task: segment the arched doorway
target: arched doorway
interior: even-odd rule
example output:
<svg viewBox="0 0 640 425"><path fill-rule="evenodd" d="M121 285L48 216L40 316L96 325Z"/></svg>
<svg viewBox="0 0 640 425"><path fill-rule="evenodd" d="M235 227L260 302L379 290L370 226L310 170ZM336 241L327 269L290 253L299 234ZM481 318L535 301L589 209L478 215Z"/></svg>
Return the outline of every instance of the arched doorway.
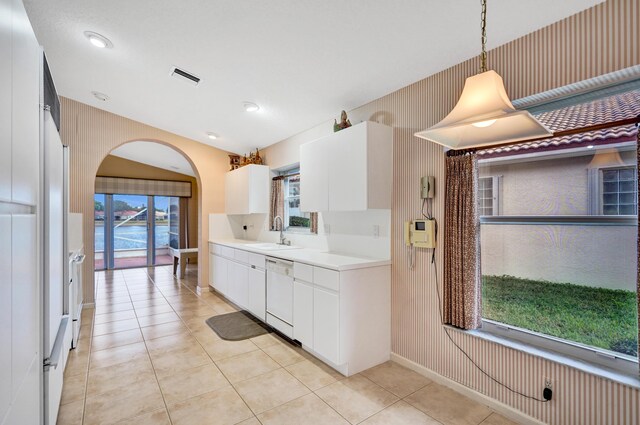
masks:
<svg viewBox="0 0 640 425"><path fill-rule="evenodd" d="M173 146L158 141L134 140L122 144L111 150L98 167L95 182L93 232L94 240L94 267L95 271L129 268L162 266L174 263L169 248L181 249L198 248L199 230L199 217L201 213L199 176L189 157Z"/></svg>

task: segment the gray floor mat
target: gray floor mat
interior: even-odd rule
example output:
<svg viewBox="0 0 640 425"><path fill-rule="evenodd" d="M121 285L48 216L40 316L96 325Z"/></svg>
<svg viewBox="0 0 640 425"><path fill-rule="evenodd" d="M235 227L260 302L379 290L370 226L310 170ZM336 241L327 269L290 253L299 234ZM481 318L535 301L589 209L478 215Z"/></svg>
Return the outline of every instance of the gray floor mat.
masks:
<svg viewBox="0 0 640 425"><path fill-rule="evenodd" d="M240 311L211 317L206 320L207 325L214 330L219 337L225 340L236 341L244 340L272 332L257 319L246 312Z"/></svg>

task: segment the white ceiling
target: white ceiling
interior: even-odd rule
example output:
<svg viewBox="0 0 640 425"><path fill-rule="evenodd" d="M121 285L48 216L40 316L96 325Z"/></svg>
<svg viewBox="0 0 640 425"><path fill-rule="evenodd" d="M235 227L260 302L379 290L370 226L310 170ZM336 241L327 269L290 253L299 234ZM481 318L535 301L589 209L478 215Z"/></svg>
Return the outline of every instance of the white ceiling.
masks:
<svg viewBox="0 0 640 425"><path fill-rule="evenodd" d="M148 165L195 177L195 174L189 162L184 158L182 154L169 147L159 143L140 141L134 141L123 145L113 150L110 155L112 155Z"/></svg>
<svg viewBox="0 0 640 425"><path fill-rule="evenodd" d="M24 0L38 39L45 48L59 94L229 151L242 153L256 147L264 147L339 115L341 109L352 109L478 54L480 49L479 32L480 1L393 0L135 0ZM495 47L601 2L597 0L488 0L488 47ZM172 66L178 66L202 78L197 88L169 76ZM82 34L86 30L99 32L114 43L113 49L96 49ZM262 110L253 114L243 111L243 100L260 104ZM91 91L104 92L111 99L103 103L92 96ZM215 142L205 138L208 131L220 134Z"/></svg>

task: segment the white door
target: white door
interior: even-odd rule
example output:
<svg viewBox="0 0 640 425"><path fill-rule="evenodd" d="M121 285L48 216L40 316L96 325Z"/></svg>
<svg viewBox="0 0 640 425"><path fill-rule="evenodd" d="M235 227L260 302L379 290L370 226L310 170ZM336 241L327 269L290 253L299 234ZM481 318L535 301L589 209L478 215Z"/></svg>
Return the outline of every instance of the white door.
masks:
<svg viewBox="0 0 640 425"><path fill-rule="evenodd" d="M266 271L253 266L249 270L248 304L247 308L250 312L263 321L266 321L265 311L266 312Z"/></svg>
<svg viewBox="0 0 640 425"><path fill-rule="evenodd" d="M293 333L294 339L300 341L305 347L313 348L313 286L295 279L294 284L293 322Z"/></svg>
<svg viewBox="0 0 640 425"><path fill-rule="evenodd" d="M313 349L319 354L335 364L339 364L339 298L337 294L315 287L313 295Z"/></svg>
<svg viewBox="0 0 640 425"><path fill-rule="evenodd" d="M300 185L300 209L305 212L312 212L327 211L329 208L329 187L328 166L331 143L323 141L310 142L312 143L303 144L300 148L300 172L301 176ZM331 160L333 160L333 154L331 154Z"/></svg>

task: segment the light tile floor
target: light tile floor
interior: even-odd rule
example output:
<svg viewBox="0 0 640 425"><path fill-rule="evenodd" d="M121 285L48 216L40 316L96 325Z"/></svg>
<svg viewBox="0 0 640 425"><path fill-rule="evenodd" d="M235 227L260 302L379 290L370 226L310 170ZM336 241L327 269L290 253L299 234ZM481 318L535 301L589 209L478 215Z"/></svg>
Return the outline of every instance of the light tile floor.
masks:
<svg viewBox="0 0 640 425"><path fill-rule="evenodd" d="M96 308L84 310L79 347L71 352L65 372L65 381L58 425L134 424L138 425L263 424L322 425L360 423L368 425L433 424L508 425L513 423L488 408L395 363L389 362L348 378L344 377L298 348L271 334L239 342L222 341L203 321L210 316L235 311L234 307L209 291L197 297L195 268L188 268L186 277L179 281L172 276L170 266L151 269L133 269L96 273Z"/></svg>

